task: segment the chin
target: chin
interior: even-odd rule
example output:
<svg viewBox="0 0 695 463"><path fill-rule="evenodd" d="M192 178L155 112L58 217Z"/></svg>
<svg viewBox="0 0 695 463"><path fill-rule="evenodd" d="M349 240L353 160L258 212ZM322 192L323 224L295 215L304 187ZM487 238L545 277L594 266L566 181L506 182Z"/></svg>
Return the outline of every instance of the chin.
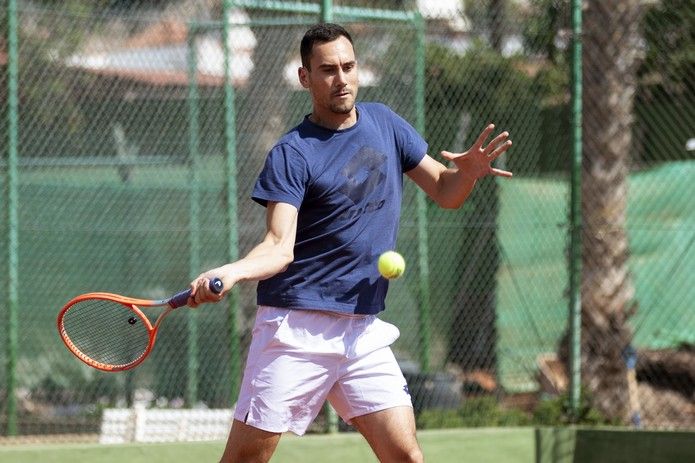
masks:
<svg viewBox="0 0 695 463"><path fill-rule="evenodd" d="M352 102L348 104L336 105L331 108L332 111L337 114L348 114L353 110L354 106L354 102Z"/></svg>

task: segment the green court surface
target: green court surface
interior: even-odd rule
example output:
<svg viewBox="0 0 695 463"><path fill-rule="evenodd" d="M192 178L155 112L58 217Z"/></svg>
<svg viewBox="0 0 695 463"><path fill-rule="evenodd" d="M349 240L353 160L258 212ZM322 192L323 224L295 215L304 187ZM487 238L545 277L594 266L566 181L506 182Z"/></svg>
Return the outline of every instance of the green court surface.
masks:
<svg viewBox="0 0 695 463"><path fill-rule="evenodd" d="M0 447L0 462L5 463L124 463L193 462L197 463L218 462L225 443L217 442L195 443L113 445L85 444L37 444L7 445ZM480 429L464 429L420 431L418 435L428 463L533 463L535 458L534 430L530 428L484 428ZM284 436L271 463L329 463L333 462L348 463L354 462L365 463L377 462L367 443L357 433L343 433L332 435L308 435L300 438L290 435Z"/></svg>

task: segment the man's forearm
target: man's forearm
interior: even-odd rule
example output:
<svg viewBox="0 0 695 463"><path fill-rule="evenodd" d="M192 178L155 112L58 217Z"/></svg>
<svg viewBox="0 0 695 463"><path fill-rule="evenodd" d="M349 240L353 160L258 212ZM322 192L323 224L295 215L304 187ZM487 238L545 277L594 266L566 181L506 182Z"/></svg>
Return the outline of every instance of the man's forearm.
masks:
<svg viewBox="0 0 695 463"><path fill-rule="evenodd" d="M476 178L457 168L449 168L442 173L439 179L438 186L438 198L436 201L441 207L451 209L456 209L462 206L473 190L477 181Z"/></svg>
<svg viewBox="0 0 695 463"><path fill-rule="evenodd" d="M222 266L220 270L227 274L233 275L234 281L256 281L269 278L285 270L293 259L293 252L279 245L274 245L266 243L261 243L250 251L245 257L235 262Z"/></svg>

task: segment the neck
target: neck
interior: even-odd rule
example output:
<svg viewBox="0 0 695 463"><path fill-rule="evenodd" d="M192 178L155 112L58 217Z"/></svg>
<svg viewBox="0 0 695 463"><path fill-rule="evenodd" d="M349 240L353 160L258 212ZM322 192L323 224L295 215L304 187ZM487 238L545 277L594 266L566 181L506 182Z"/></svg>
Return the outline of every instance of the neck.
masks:
<svg viewBox="0 0 695 463"><path fill-rule="evenodd" d="M319 113L314 110L309 116L310 121L322 127L333 130L337 130L346 129L354 125L357 121L357 113L354 107L349 113L343 114L336 113L324 114Z"/></svg>

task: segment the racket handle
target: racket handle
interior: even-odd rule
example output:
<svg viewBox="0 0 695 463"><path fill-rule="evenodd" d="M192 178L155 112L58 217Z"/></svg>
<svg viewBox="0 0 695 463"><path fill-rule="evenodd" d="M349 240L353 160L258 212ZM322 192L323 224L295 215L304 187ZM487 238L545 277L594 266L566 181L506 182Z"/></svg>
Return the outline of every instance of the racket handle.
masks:
<svg viewBox="0 0 695 463"><path fill-rule="evenodd" d="M180 292L175 295L168 300L168 305L173 308L178 308L183 306L187 304L188 299L191 295L192 291L190 288ZM209 283L209 288L213 293L218 294L222 293L223 288L223 284L220 278L213 278Z"/></svg>

